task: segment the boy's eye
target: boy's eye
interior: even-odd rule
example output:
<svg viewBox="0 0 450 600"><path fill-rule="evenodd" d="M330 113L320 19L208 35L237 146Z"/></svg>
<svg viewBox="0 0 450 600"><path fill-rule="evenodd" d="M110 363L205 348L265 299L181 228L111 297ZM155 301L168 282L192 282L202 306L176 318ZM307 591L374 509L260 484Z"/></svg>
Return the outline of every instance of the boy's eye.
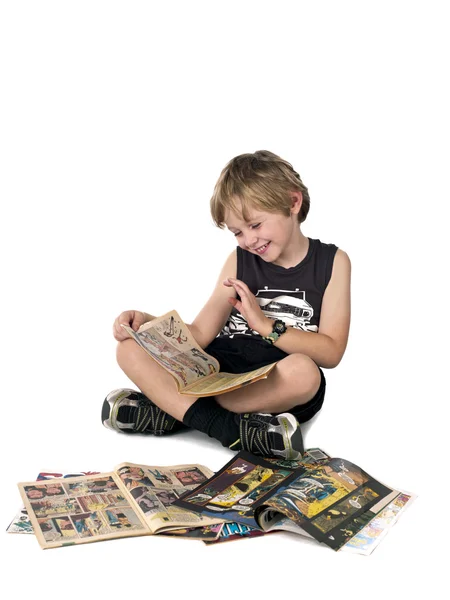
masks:
<svg viewBox="0 0 450 600"><path fill-rule="evenodd" d="M251 227L252 229L256 229L260 227L261 223L255 223L257 224L252 224Z"/></svg>
<svg viewBox="0 0 450 600"><path fill-rule="evenodd" d="M242 234L240 233L242 232L235 232L233 235L236 237Z"/></svg>

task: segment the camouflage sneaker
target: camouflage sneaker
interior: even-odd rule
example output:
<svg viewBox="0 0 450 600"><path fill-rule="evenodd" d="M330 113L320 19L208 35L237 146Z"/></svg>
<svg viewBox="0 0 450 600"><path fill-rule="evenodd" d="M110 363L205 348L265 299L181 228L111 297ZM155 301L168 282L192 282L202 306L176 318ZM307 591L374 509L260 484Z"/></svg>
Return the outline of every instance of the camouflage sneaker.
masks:
<svg viewBox="0 0 450 600"><path fill-rule="evenodd" d="M274 457L280 456L287 460L295 460L300 458L304 452L303 440L299 424L294 416L288 412L276 415L257 413L246 413L239 415L239 424L240 438L229 447L233 450L245 450L253 454L261 456Z"/></svg>
<svg viewBox="0 0 450 600"><path fill-rule="evenodd" d="M102 409L102 422L104 426L118 432L131 433L138 433L160 435L179 429L183 424L160 409L143 394L134 390L125 388L114 390L105 398Z"/></svg>

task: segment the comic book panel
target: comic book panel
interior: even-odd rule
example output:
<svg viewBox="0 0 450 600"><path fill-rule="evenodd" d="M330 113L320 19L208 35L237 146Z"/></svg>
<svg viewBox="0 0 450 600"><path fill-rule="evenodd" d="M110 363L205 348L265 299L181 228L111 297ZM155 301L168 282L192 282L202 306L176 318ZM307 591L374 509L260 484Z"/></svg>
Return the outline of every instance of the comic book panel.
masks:
<svg viewBox="0 0 450 600"><path fill-rule="evenodd" d="M176 478L183 486L187 486L198 485L206 481L207 477L196 467L183 470L174 470L173 474Z"/></svg>
<svg viewBox="0 0 450 600"><path fill-rule="evenodd" d="M153 487L155 485L153 481L148 477L144 470L140 467L129 465L131 466L125 466L119 469L118 472L122 482L123 482L128 490L141 485L145 485L149 487Z"/></svg>
<svg viewBox="0 0 450 600"><path fill-rule="evenodd" d="M43 484L29 485L24 487L24 490L28 499L32 500L57 497L58 496L65 496L65 491L63 487L60 483L53 482L48 484Z"/></svg>
<svg viewBox="0 0 450 600"><path fill-rule="evenodd" d="M270 505L283 511L288 511L292 518L301 525L302 518L311 519L349 494L370 478L366 473L351 463L338 459L331 459L325 464L310 465L307 470L290 482L287 489L282 488L277 492L276 497L270 499Z"/></svg>
<svg viewBox="0 0 450 600"><path fill-rule="evenodd" d="M257 466L249 461L238 458L229 464L228 468L221 470L217 476L210 478L205 486L198 487L192 495L187 494L183 497L183 501L189 502L196 504L204 505L210 500L221 493L236 482L242 478L242 476L252 472Z"/></svg>
<svg viewBox="0 0 450 600"><path fill-rule="evenodd" d="M83 510L78 503L77 499L73 498L62 497L58 498L54 498L31 502L31 507L37 518L47 517L49 516L81 513Z"/></svg>
<svg viewBox="0 0 450 600"><path fill-rule="evenodd" d="M128 502L121 492L111 492L107 494L90 494L86 496L81 496L77 498L77 500L83 510L91 512L112 506L128 505Z"/></svg>
<svg viewBox="0 0 450 600"><path fill-rule="evenodd" d="M122 530L145 530L145 527L141 523L135 512L130 508L113 508L109 509L105 509L103 513L106 517L109 526L113 531Z"/></svg>
<svg viewBox="0 0 450 600"><path fill-rule="evenodd" d="M133 488L130 492L133 497L136 501L141 510L147 515L154 513L163 511L164 507L157 497L153 492L149 492L146 487L142 486Z"/></svg>
<svg viewBox="0 0 450 600"><path fill-rule="evenodd" d="M346 497L342 501L323 511L313 522L316 527L325 533L333 529L360 511L370 503L372 505L374 500L380 496L370 487L364 486L351 495ZM372 518L373 513L370 513L369 517Z"/></svg>
<svg viewBox="0 0 450 600"><path fill-rule="evenodd" d="M155 490L154 493L155 495L164 507L167 507L171 505L174 501L178 499L178 496L171 490Z"/></svg>
<svg viewBox="0 0 450 600"><path fill-rule="evenodd" d="M47 518L38 518L38 524L46 542L53 542L61 540L64 541L69 541L78 538L76 530L69 516L57 516L59 517Z"/></svg>

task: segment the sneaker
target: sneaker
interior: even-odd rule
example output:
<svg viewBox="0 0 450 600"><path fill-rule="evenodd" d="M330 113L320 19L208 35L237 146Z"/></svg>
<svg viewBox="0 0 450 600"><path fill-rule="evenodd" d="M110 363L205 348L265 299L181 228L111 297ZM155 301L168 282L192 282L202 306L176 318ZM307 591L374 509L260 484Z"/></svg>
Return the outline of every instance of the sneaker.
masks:
<svg viewBox="0 0 450 600"><path fill-rule="evenodd" d="M174 430L175 425L182 425L177 420L161 410L143 394L126 388L114 390L105 398L102 409L102 421L104 426L115 431L130 433L139 433L161 435Z"/></svg>
<svg viewBox="0 0 450 600"><path fill-rule="evenodd" d="M255 455L273 457L280 456L287 460L298 460L304 452L303 440L299 423L291 413L284 413L276 415L257 413L246 413L240 415L239 429L240 433L240 439L229 447L233 450L245 450Z"/></svg>

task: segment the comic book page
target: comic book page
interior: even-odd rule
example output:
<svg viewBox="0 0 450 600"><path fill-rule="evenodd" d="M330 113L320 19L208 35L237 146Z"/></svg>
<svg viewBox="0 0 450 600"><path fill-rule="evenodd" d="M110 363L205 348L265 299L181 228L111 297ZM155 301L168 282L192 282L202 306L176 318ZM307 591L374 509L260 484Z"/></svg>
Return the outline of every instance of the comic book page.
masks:
<svg viewBox="0 0 450 600"><path fill-rule="evenodd" d="M11 522L6 531L8 533L30 534L34 534L33 528L25 507L22 507ZM37 477L37 481L58 478L63 478L81 476L92 474L98 474L97 471L70 473L65 473L46 471L41 471Z"/></svg>
<svg viewBox="0 0 450 600"><path fill-rule="evenodd" d="M260 504L291 476L295 473L294 469L280 466L245 452L240 452L227 463L223 468L192 492L185 495L179 500L175 501L178 506L193 510L209 516L215 515L229 522L237 522L252 528L261 529L254 517L255 509Z"/></svg>
<svg viewBox="0 0 450 600"><path fill-rule="evenodd" d="M174 377L179 393L198 397L215 395L219 395L267 377L269 373L274 367L276 363L242 374L220 373L220 366L216 359L205 352L196 342L186 325L176 311L171 311L165 315L148 322L141 326L137 332L125 325L121 325L148 354Z"/></svg>
<svg viewBox="0 0 450 600"><path fill-rule="evenodd" d="M143 516L124 487L118 475L112 472L64 479L51 479L43 481L18 484L23 501L38 541L43 548L52 548L69 545L99 541L121 537L149 535L150 531Z"/></svg>
<svg viewBox="0 0 450 600"><path fill-rule="evenodd" d="M127 326L121 325L149 355L175 378L179 392L183 391L186 387L198 381L220 371L220 366L216 359L204 352L196 342L186 325L176 311L171 311L165 315L148 322L141 326L137 332Z"/></svg>
<svg viewBox="0 0 450 600"><path fill-rule="evenodd" d="M271 370L275 367L276 362L246 373L240 374L233 374L221 372L215 374L210 377L201 379L195 383L184 389L181 393L184 395L190 395L199 397L206 396L219 395L255 382L259 380L267 377Z"/></svg>
<svg viewBox="0 0 450 600"><path fill-rule="evenodd" d="M357 533L344 544L339 550L345 552L350 552L358 554L367 555L371 554L388 533L390 528L395 524L403 513L411 504L416 497L412 494L395 490L370 509L367 517L372 516L371 520ZM269 532L281 530L299 534L311 538L312 536L305 531L298 525L279 512L267 510L262 513L259 520L265 532Z"/></svg>
<svg viewBox="0 0 450 600"><path fill-rule="evenodd" d="M115 469L127 490L139 507L149 528L152 533L159 533L173 529L206 527L217 524L222 524L223 520L219 515L211 518L176 506L174 502L185 493L193 490L211 477L214 473L206 467L201 465L181 465L168 467L139 465L132 463L122 463ZM196 533L191 533L186 537L194 537Z"/></svg>
<svg viewBox="0 0 450 600"><path fill-rule="evenodd" d="M245 452L241 452L234 457L219 471L204 484L199 486L192 494L186 494L175 504L209 515L219 515L228 521L240 524L249 528L261 530L261 526L254 518L255 509L263 502L265 498L269 497L285 482L289 481L299 469L311 464L329 459L329 455L317 448L305 450L304 455L298 460L286 460L282 458L261 458ZM223 538L227 530L225 527L224 532Z"/></svg>
<svg viewBox="0 0 450 600"><path fill-rule="evenodd" d="M351 552L366 555L371 554L387 534L400 517L416 498L417 496L408 492L396 491L397 495L375 515L373 519L341 548L341 551ZM370 510L374 511L375 507Z"/></svg>
<svg viewBox="0 0 450 600"><path fill-rule="evenodd" d="M176 504L210 515L216 514L230 522L235 522L265 531L288 530L317 540L338 551L370 523L379 512L392 505L398 493L373 478L354 464L339 458L331 458L319 449L306 450L302 459L295 461L274 458L265 460L241 451L216 474L193 492L182 497ZM363 544L355 539L354 546Z"/></svg>
<svg viewBox="0 0 450 600"><path fill-rule="evenodd" d="M304 466L287 482L278 488L275 493L258 508L262 516L265 511L273 511L281 513L316 539L337 551L371 521L376 513L369 510L394 491L377 481L353 463L340 458L331 458ZM259 521L262 525L266 521L259 515Z"/></svg>

